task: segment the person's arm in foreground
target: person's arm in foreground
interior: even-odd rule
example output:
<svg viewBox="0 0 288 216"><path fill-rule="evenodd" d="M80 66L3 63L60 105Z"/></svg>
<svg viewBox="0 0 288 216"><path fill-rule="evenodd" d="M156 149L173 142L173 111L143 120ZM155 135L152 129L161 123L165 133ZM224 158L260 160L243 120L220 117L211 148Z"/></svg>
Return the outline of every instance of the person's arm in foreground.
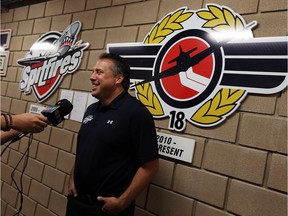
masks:
<svg viewBox="0 0 288 216"><path fill-rule="evenodd" d="M108 214L117 214L122 211L130 205L132 201L134 201L139 194L144 190L151 181L157 172L159 167L159 163L158 159L151 161L141 166L136 173L131 183L127 189L125 191L119 198L113 197L100 197L102 196L97 197L98 201L104 202L104 204L102 210Z"/></svg>
<svg viewBox="0 0 288 216"><path fill-rule="evenodd" d="M6 118L8 118L6 122L4 115L1 115L1 130L3 130L3 126L4 126L9 129L14 129L20 132L28 132L35 133L43 131L45 127L46 127L48 122L47 118L43 116L30 113L22 113L24 114L11 115L11 120L9 116Z"/></svg>
<svg viewBox="0 0 288 216"><path fill-rule="evenodd" d="M24 114L10 115L10 116L7 114L1 115L1 130L7 130L5 131L1 131L1 144L3 144L8 141L12 139L18 135L22 132L33 133L38 133L43 131L46 126L47 128L48 122L49 122L47 118L43 116L29 113L22 113Z"/></svg>
<svg viewBox="0 0 288 216"><path fill-rule="evenodd" d="M21 132L17 131L18 130L11 129L11 130L4 132L5 131L1 131L1 144L5 144L7 142L11 140L15 137L19 135Z"/></svg>

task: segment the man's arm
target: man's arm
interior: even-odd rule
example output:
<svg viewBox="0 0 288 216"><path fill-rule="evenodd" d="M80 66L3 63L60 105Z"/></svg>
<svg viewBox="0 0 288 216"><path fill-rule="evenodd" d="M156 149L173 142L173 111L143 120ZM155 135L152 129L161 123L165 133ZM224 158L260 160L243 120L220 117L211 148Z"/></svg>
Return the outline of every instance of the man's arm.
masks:
<svg viewBox="0 0 288 216"><path fill-rule="evenodd" d="M73 166L70 174L68 186L68 194L73 196L77 196L77 192L74 182L74 166Z"/></svg>
<svg viewBox="0 0 288 216"><path fill-rule="evenodd" d="M127 189L125 191L119 198L113 197L100 197L102 196L97 197L98 200L105 203L103 206L102 210L107 213L112 214L116 214L122 211L130 205L136 198L148 185L156 174L159 168L159 161L160 160L156 159L145 164L138 169L131 183Z"/></svg>

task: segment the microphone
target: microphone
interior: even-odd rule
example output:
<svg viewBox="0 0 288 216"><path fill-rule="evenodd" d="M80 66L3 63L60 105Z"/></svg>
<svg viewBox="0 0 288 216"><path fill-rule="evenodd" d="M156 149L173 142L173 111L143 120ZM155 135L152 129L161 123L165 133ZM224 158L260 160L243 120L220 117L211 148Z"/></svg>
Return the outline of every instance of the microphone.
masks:
<svg viewBox="0 0 288 216"><path fill-rule="evenodd" d="M64 120L64 116L65 116L71 112L73 108L73 106L67 99L63 99L59 101L53 106L50 106L45 109L41 112L41 114L48 118L49 122L55 126L56 126Z"/></svg>
<svg viewBox="0 0 288 216"><path fill-rule="evenodd" d="M48 106L48 107L41 111L41 114L46 117L53 126L56 126L64 120L66 119L63 117L67 115L72 111L73 107L72 103L66 99L61 99L63 100L59 100L56 104L52 106ZM17 141L28 134L30 132L23 132L16 137L11 140L11 144L12 143Z"/></svg>

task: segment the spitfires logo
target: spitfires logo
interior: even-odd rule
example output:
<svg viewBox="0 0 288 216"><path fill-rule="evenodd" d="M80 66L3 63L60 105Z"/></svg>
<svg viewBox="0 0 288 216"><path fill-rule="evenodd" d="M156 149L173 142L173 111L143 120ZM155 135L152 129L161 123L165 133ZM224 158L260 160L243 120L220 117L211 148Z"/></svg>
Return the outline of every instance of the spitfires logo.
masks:
<svg viewBox="0 0 288 216"><path fill-rule="evenodd" d="M214 4L207 4L206 8L195 11L187 10L186 6L167 15L153 27L142 43L108 44L107 48L108 52L119 54L127 60L131 67L131 89L135 90L135 95L149 110L155 118L161 118L170 117L168 129L172 130L181 131L185 129L187 121L200 127L210 127L221 123L239 107L240 103L248 93L269 94L277 93L287 87L287 37L253 38L252 30L257 24L256 20L247 24L241 16L227 7Z"/></svg>
<svg viewBox="0 0 288 216"><path fill-rule="evenodd" d="M54 32L49 32L39 38L32 46L23 59L18 60L18 64L24 67L22 74L22 78L20 81L20 90L27 94L31 93L32 89L38 101L41 102L48 98L57 88L66 74L72 74L77 70L81 62L83 56L83 52L89 45L89 43L82 43L81 40L74 43L80 30L81 24L78 20L66 28L63 33L52 31Z"/></svg>

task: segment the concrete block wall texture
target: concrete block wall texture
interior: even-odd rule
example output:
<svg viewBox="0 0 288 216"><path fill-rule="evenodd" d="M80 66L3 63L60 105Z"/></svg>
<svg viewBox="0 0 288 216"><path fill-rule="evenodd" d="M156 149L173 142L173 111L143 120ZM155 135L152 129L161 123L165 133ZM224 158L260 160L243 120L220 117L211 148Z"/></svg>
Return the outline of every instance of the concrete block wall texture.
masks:
<svg viewBox="0 0 288 216"><path fill-rule="evenodd" d="M261 95L249 94L236 112L227 119L224 123L212 128L200 128L188 123L184 132L176 134L197 140L192 164L164 158L160 158L160 170L153 182L138 198L135 216L234 216L238 215L253 216L287 216L287 90L284 91L273 95ZM255 37L287 36L287 0L249 0L245 1L223 0L100 0L52 0L37 4L16 8L1 14L1 29L13 29L10 47L10 55L7 75L1 78L1 111L16 114L28 111L30 104L37 103L33 94L25 95L17 89L21 76L22 68L17 65L17 60L23 57L38 37L49 31L62 31L72 22L78 20L82 22L82 28L78 38L91 44L85 52L80 68L73 76L66 76L59 88L43 105L53 105L58 100L61 88L86 92L90 91L90 72L99 54L103 52L107 43L141 42L155 23L168 13L186 5L191 10L203 9L208 2L227 6L244 17L247 23L256 20L259 24L253 31ZM81 123L67 120L56 127L48 126L44 132L34 135L27 167L23 176L23 203L22 216L63 216L65 213L68 178L75 156L77 134ZM25 137L10 147L1 158L1 216L12 216L20 206L19 195L10 175L25 150L29 139ZM168 120L155 120L157 130L167 132ZM16 182L20 182L21 170L19 167L15 173Z"/></svg>

